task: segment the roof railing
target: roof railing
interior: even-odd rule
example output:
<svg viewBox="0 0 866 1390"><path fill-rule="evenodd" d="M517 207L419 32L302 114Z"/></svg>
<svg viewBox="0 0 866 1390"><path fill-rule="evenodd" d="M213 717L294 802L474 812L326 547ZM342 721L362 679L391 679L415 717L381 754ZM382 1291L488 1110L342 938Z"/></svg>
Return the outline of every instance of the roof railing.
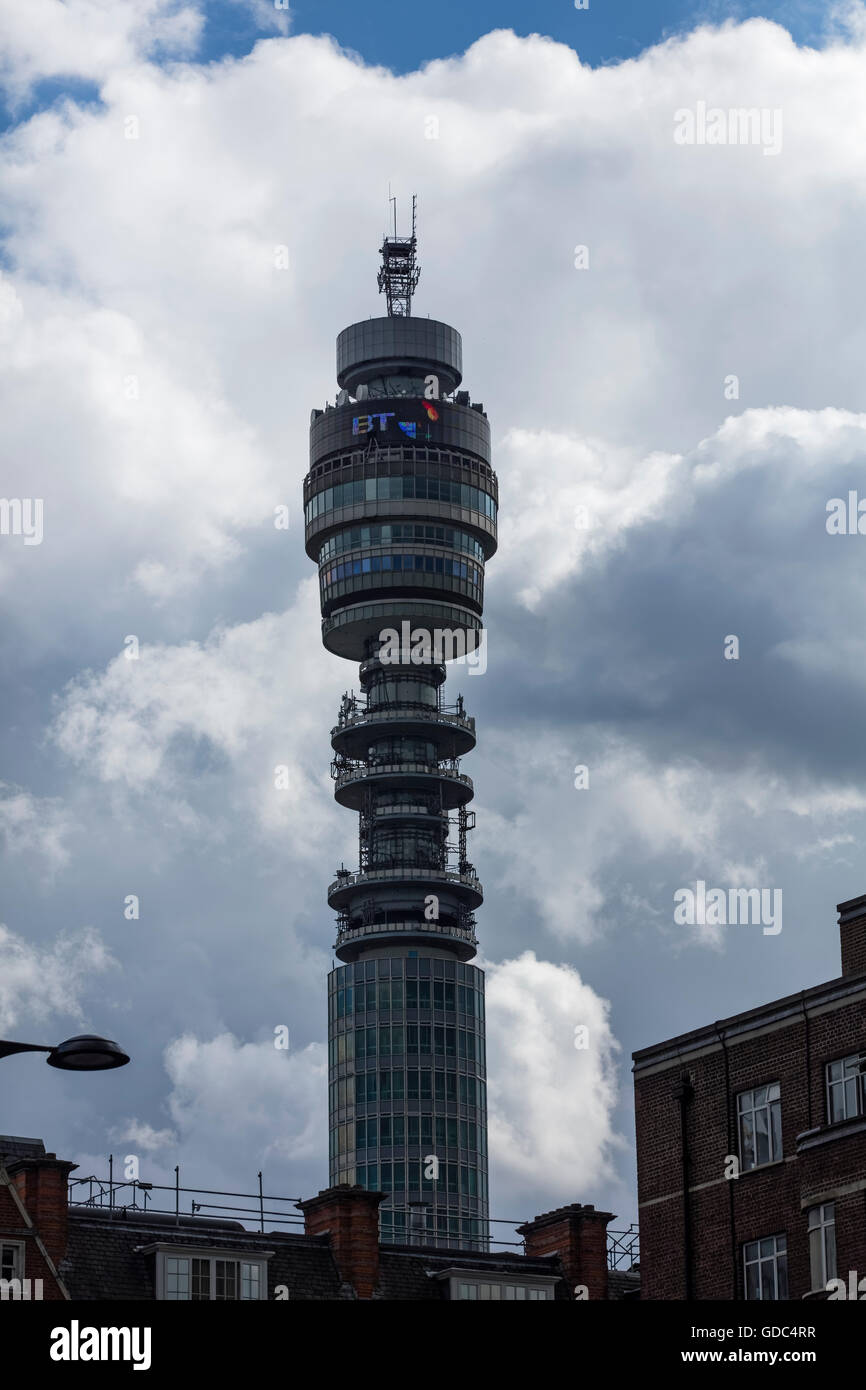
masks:
<svg viewBox="0 0 866 1390"><path fill-rule="evenodd" d="M639 1265L639 1228L637 1223L632 1223L626 1230L617 1230L609 1229L607 1233L608 1241L608 1269L613 1270L629 1270L636 1269Z"/></svg>
<svg viewBox="0 0 866 1390"><path fill-rule="evenodd" d="M475 718L445 707L437 708L417 702L403 701L394 704L370 707L359 707L356 711L345 714L341 711L338 724L331 729L332 737L343 730L367 725L376 722L384 723L401 719L405 721L407 713L412 720L433 722L456 726L474 733L475 727Z"/></svg>
<svg viewBox="0 0 866 1390"><path fill-rule="evenodd" d="M431 883L442 882L466 887L477 893L483 893L482 885L476 874L432 866L423 868L399 866L391 868L386 867L352 872L345 870L338 870L336 879L329 886L327 891L328 897L340 890L374 882L387 881L427 881Z"/></svg>
<svg viewBox="0 0 866 1390"><path fill-rule="evenodd" d="M304 1226L304 1217L286 1214L287 1205L295 1206L304 1199L268 1194L263 1191L263 1173L257 1173L257 1192L189 1187L180 1184L180 1166L175 1166L175 1184L157 1184L138 1179L114 1179L114 1155L108 1155L109 1177L88 1176L69 1179L68 1187L70 1207L97 1210L109 1220L124 1220L130 1211L146 1216L170 1216L178 1226L192 1219L237 1222L244 1229L265 1233L267 1222L278 1227ZM453 1246L456 1235L458 1248L525 1249L524 1238L508 1239L493 1232L489 1240L472 1226L509 1226L517 1236L517 1228L528 1223L526 1218L497 1218L433 1206L425 1202L408 1204L385 1202L380 1209L380 1229L388 1243L424 1245L429 1248ZM635 1222L626 1229L607 1231L607 1260L609 1270L635 1269L639 1263L639 1229ZM166 1205L156 1205L154 1193L171 1194ZM254 1205L236 1205L236 1201L204 1201L210 1197L237 1199ZM387 1218L406 1212L409 1218L395 1222ZM443 1222L449 1223L445 1230L432 1225ZM189 1198L188 1209L181 1199Z"/></svg>
<svg viewBox="0 0 866 1390"><path fill-rule="evenodd" d="M266 1207L265 1203L295 1204L302 1199L265 1194L263 1190L262 1173L258 1173L258 1192L254 1193L183 1186L179 1182L180 1168L175 1166L175 1184L167 1185L148 1182L140 1179L114 1179L114 1156L109 1154L109 1175L107 1179L93 1175L68 1180L69 1206L98 1209L110 1219L123 1219L127 1211L140 1212L144 1215L171 1215L178 1225L205 1211L217 1219L239 1220L243 1217L255 1218L262 1233L265 1229L265 1217L279 1225L304 1225L303 1217L286 1214L285 1205L273 1209ZM197 1199L209 1196L235 1198L256 1202L256 1206L238 1206L224 1202L211 1203ZM172 1193L174 1198L173 1205L156 1206L151 1193ZM189 1210L182 1206L181 1195L190 1197Z"/></svg>

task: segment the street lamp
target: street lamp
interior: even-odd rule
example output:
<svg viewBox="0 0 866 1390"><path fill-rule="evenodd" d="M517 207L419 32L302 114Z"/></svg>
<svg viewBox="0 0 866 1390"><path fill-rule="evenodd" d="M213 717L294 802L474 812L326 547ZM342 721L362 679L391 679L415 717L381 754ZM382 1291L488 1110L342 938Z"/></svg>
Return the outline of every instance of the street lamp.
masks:
<svg viewBox="0 0 866 1390"><path fill-rule="evenodd" d="M78 1035L55 1046L33 1045L0 1040L0 1058L21 1052L39 1051L48 1053L46 1062L56 1068L71 1071L89 1071L113 1069L127 1064L131 1060L115 1042L93 1035Z"/></svg>

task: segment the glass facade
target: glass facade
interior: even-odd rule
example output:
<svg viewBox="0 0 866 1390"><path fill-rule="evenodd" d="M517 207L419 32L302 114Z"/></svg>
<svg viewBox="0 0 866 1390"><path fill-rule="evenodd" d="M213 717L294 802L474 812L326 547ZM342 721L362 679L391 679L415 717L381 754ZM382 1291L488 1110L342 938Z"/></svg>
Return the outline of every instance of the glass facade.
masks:
<svg viewBox="0 0 866 1390"><path fill-rule="evenodd" d="M424 1221L425 1237L446 1245L458 1234L460 1243L481 1248L486 1234L478 1218L488 1214L484 973L472 965L418 953L360 961L333 969L329 977L330 1181L347 1182L392 1194L383 1212L395 1240L410 1232L405 1223L417 1203L433 1218L444 1218L442 1231ZM451 1230L448 1219L455 1218L459 1228Z"/></svg>
<svg viewBox="0 0 866 1390"><path fill-rule="evenodd" d="M319 565L348 551L367 549L378 546L389 547L406 542L438 546L463 551L482 563L485 559L483 548L478 541L467 533L453 528L433 525L408 523L404 524L391 524L355 526L346 528L332 537L322 545L319 554Z"/></svg>
<svg viewBox="0 0 866 1390"><path fill-rule="evenodd" d="M439 501L473 510L495 520L497 516L497 504L493 497L477 487L438 477L421 475L417 476L385 476L348 481L317 492L305 506L305 521L309 523L323 513L339 507L344 507L366 502L413 499L428 501Z"/></svg>
<svg viewBox="0 0 866 1390"><path fill-rule="evenodd" d="M384 669L368 687L368 710L381 709L389 706L418 704L426 708L438 708L438 687L422 678L413 678L409 673L403 673L399 677L390 675Z"/></svg>
<svg viewBox="0 0 866 1390"><path fill-rule="evenodd" d="M408 554L399 552L356 556L322 570L320 576L323 587L329 586L338 580L358 576L363 574L391 572L398 573L423 572L467 579L476 587L480 587L482 580L480 569L467 560L438 555Z"/></svg>

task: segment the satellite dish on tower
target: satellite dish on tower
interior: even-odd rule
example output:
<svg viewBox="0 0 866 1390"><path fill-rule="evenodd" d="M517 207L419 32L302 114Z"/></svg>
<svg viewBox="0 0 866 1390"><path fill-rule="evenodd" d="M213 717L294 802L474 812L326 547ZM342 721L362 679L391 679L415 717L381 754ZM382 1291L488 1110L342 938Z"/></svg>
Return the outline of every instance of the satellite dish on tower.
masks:
<svg viewBox="0 0 866 1390"><path fill-rule="evenodd" d="M350 398L348 390L342 389L337 393L336 404L339 408L349 403Z"/></svg>
<svg viewBox="0 0 866 1390"><path fill-rule="evenodd" d="M359 385L356 389L356 400L365 400L369 398L369 385L365 383Z"/></svg>

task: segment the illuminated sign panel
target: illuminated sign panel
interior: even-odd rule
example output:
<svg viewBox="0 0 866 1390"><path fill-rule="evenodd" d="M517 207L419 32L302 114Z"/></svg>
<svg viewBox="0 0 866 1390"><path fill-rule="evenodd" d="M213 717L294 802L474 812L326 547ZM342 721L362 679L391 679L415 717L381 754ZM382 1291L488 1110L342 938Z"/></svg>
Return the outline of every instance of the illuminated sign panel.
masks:
<svg viewBox="0 0 866 1390"><path fill-rule="evenodd" d="M374 431L374 421L378 421L379 431L387 429L386 420L394 417L395 411L376 414L353 417L353 435L365 434Z"/></svg>
<svg viewBox="0 0 866 1390"><path fill-rule="evenodd" d="M404 450L433 447L469 454L488 462L490 455L490 435L487 420L480 413L445 402L428 402L420 398L383 398L379 397L348 405L322 414L312 422L310 438L311 460L315 464L328 457L343 452L359 451L365 454L369 449Z"/></svg>
<svg viewBox="0 0 866 1390"><path fill-rule="evenodd" d="M432 403L421 402L424 414L421 420L411 420L399 419L395 411L379 411L354 417L352 421L352 434L356 437L376 433L392 433L395 426L404 434L413 440L421 438L427 440L431 438L429 423L439 419L439 412Z"/></svg>

